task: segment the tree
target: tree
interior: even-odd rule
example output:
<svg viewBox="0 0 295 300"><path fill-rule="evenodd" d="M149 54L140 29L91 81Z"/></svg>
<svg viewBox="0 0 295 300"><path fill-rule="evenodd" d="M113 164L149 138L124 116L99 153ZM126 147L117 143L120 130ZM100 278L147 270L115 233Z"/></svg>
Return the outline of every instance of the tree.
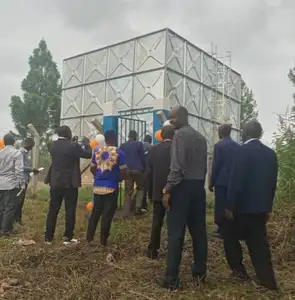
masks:
<svg viewBox="0 0 295 300"><path fill-rule="evenodd" d="M21 84L21 88L23 92L23 100L18 96L12 96L10 106L12 119L17 130L23 138L27 136L27 125L32 123L35 127L42 139L46 139L48 132L58 126L60 121L61 97L61 83L60 74L44 39L39 42L38 48L34 49L32 54L29 58L29 63L30 69L26 77Z"/></svg>
<svg viewBox="0 0 295 300"><path fill-rule="evenodd" d="M241 86L242 92L241 101L240 122L240 128L242 129L246 123L252 120L253 119L257 119L258 117L257 104L253 94L252 90L247 87L247 86L243 79L242 82Z"/></svg>

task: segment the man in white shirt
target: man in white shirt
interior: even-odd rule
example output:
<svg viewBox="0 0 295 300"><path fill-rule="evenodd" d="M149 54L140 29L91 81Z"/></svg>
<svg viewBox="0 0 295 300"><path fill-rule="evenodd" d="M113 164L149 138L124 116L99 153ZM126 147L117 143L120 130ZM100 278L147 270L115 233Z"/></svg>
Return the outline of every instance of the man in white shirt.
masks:
<svg viewBox="0 0 295 300"><path fill-rule="evenodd" d="M13 227L13 222L15 218L15 211L17 203L17 195L21 189L25 187L25 182L23 174L24 170L23 156L22 156L21 152L14 147L15 141L12 135L8 134L3 137L5 148L0 151L0 235L4 236L8 236L12 233Z"/></svg>

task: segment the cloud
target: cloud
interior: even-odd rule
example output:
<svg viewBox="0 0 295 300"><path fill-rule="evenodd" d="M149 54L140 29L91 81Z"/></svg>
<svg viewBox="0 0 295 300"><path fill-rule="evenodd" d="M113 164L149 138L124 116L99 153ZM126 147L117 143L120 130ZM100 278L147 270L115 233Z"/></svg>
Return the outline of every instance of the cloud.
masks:
<svg viewBox="0 0 295 300"><path fill-rule="evenodd" d="M0 53L0 78L2 85L0 109L9 121L9 111L7 107L11 95L19 92L19 86L20 82L27 72L27 60L32 50L44 36L56 61L60 64L63 58L86 51L166 27L170 28L205 50L209 50L211 42L217 44L221 56L229 49L232 53L232 64L235 69L242 74L249 86L253 91L259 104L260 118L265 129L265 139L270 140L271 134L276 128L276 117L274 112L284 112L286 106L291 103L292 99L293 88L288 81L287 74L295 59L294 51L295 45L294 35L295 21L294 16L295 0L209 0L205 1L185 0L161 0L114 0L102 1L92 0L84 1L76 0L28 1L15 0L2 3L0 14L0 32L1 36ZM3 125L0 125L0 134L3 130Z"/></svg>

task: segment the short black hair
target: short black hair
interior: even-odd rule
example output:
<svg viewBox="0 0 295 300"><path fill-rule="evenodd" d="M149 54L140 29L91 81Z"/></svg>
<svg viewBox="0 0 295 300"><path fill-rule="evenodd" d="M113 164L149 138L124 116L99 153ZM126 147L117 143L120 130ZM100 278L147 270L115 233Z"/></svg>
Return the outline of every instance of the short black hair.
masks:
<svg viewBox="0 0 295 300"><path fill-rule="evenodd" d="M152 142L152 136L148 134L146 136L145 134L144 141L145 142L151 144Z"/></svg>
<svg viewBox="0 0 295 300"><path fill-rule="evenodd" d="M222 137L229 137L231 133L232 128L232 124L223 124L221 125L220 125L218 129L219 133Z"/></svg>
<svg viewBox="0 0 295 300"><path fill-rule="evenodd" d="M13 135L9 134L5 134L3 138L4 144L6 146L13 146L15 143L15 137L14 139Z"/></svg>
<svg viewBox="0 0 295 300"><path fill-rule="evenodd" d="M167 125L168 126L164 126L161 131L161 136L163 140L172 139L173 139L174 134L174 130L173 126Z"/></svg>
<svg viewBox="0 0 295 300"><path fill-rule="evenodd" d="M35 146L35 142L33 138L25 138L23 141L23 147L26 148L33 148Z"/></svg>
<svg viewBox="0 0 295 300"><path fill-rule="evenodd" d="M247 138L257 138L257 139L261 138L262 134L263 131L262 126L257 120L252 120L245 124L245 125L243 129L243 136Z"/></svg>
<svg viewBox="0 0 295 300"><path fill-rule="evenodd" d="M72 134L71 130L68 126L64 125L60 126L60 127L56 129L55 133L60 137L65 138L69 140L73 139L72 138Z"/></svg>
<svg viewBox="0 0 295 300"><path fill-rule="evenodd" d="M110 143L114 144L115 143L116 145L117 141L117 135L115 131L113 130L108 130L104 133L105 141L107 144Z"/></svg>
<svg viewBox="0 0 295 300"><path fill-rule="evenodd" d="M129 133L128 138L129 136L129 140L130 139L136 140L138 136L137 132L134 130L130 130Z"/></svg>

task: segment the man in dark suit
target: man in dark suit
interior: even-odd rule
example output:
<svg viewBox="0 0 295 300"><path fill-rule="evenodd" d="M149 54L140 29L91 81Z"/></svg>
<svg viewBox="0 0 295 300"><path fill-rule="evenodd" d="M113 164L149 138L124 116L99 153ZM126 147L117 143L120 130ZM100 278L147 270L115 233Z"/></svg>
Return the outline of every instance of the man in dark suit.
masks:
<svg viewBox="0 0 295 300"><path fill-rule="evenodd" d="M137 140L138 136L136 131L132 130L129 133L129 140L120 147L124 152L126 156L127 165L128 169L127 173L127 177L125 181L125 198L123 210L123 217L129 217L133 212L133 203L134 183L136 184L136 193L135 200L136 198L135 209L135 215L142 215L142 205L144 194L144 182L145 162L144 147L142 143Z"/></svg>
<svg viewBox="0 0 295 300"><path fill-rule="evenodd" d="M259 140L262 134L262 128L260 123L256 121L251 121L245 125L243 132L243 139L244 143L237 151L235 157L229 182L225 212L227 220L224 230L224 244L225 252L228 264L234 276L244 280L250 280L243 263L243 253L239 240L245 240L249 251L252 263L256 273L259 284L269 289L276 290L277 286L273 268L267 236L267 230L266 225L273 206L277 182L278 166L276 154L274 151L263 144Z"/></svg>
<svg viewBox="0 0 295 300"><path fill-rule="evenodd" d="M207 170L207 143L204 136L189 125L188 120L189 113L185 107L179 107L172 109L170 114L171 122L175 126L176 132L173 139L171 147L171 164L166 186L163 190L163 203L168 212L168 251L167 268L164 277L159 278L157 282L161 287L173 290L178 288L179 284L179 271L184 241L186 226L188 227L192 238L194 263L192 266L192 276L198 281L202 281L206 278L207 258L207 247L206 214L206 195L204 186Z"/></svg>
<svg viewBox="0 0 295 300"><path fill-rule="evenodd" d="M158 259L158 251L160 247L161 233L163 222L166 212L166 210L162 202L163 193L162 192L164 187L165 187L170 170L170 152L174 131L173 126L166 126L162 128L161 134L163 141L162 143L155 145L151 148L148 156L147 165L147 171L148 193L149 197L153 202L153 216L151 237L150 242L148 246L148 257L152 259Z"/></svg>
<svg viewBox="0 0 295 300"><path fill-rule="evenodd" d="M145 170L144 179L144 192L142 206L142 212L145 213L147 212L148 208L148 203L147 199L148 195L147 186L147 170ZM146 165L149 152L152 146L152 136L148 134L144 137L144 143L143 141L145 160Z"/></svg>
<svg viewBox="0 0 295 300"><path fill-rule="evenodd" d="M209 188L210 191L215 193L215 212L214 216L215 218L215 222L218 227L217 231L218 235L222 237L222 224L224 220L224 213L226 198L229 177L232 167L234 157L235 153L240 146L239 144L232 140L230 136L231 132L231 124L224 124L218 127L218 132L220 141L215 144L214 149L212 168L210 181Z"/></svg>
<svg viewBox="0 0 295 300"><path fill-rule="evenodd" d="M82 145L77 142L72 141L72 134L70 128L67 126L61 126L56 132L58 136L58 140L52 142L49 148L52 161L50 169L45 182L50 185L50 201L46 224L45 242L49 244L53 241L56 225L57 218L63 199L65 200L66 222L66 226L64 234L64 244L77 241L74 237L74 233L77 203L78 197L78 189L81 185L80 158L90 159L92 156L92 150L89 144L89 139L84 138Z"/></svg>

